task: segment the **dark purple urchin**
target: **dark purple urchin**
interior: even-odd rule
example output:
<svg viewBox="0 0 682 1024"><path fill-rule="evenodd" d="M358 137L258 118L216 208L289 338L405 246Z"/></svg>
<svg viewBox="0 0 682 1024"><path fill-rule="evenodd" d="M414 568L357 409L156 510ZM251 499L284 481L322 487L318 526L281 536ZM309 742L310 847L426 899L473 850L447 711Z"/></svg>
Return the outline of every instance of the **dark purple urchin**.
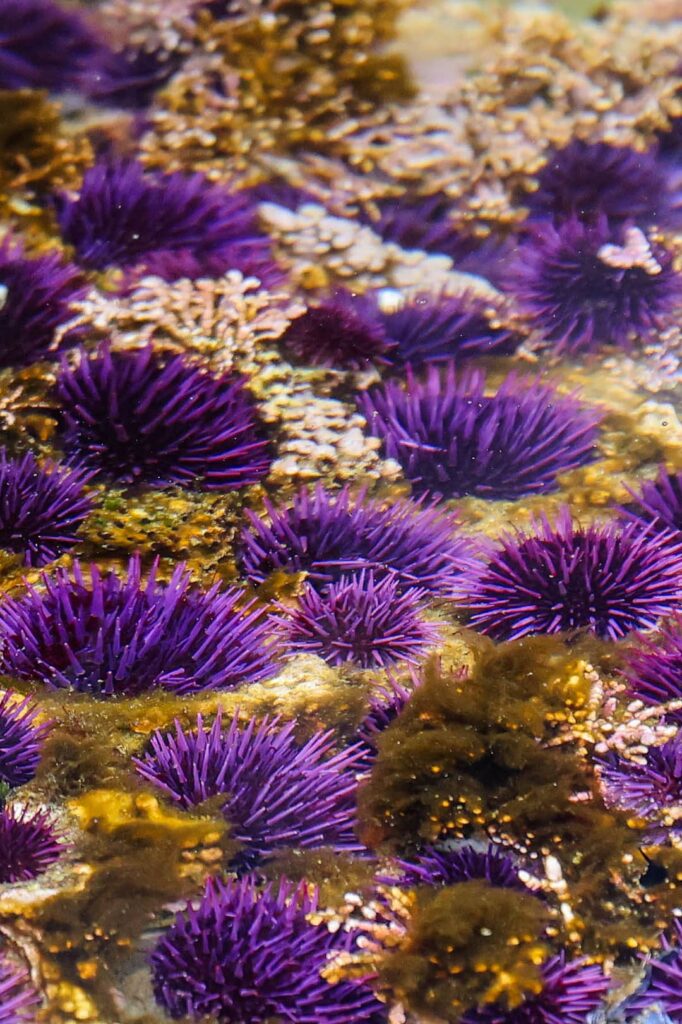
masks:
<svg viewBox="0 0 682 1024"><path fill-rule="evenodd" d="M0 284L8 290L0 309L0 367L26 365L42 359L53 359L59 350L78 341L81 332L74 329L60 337L58 331L74 317L73 303L82 298L86 291L79 273L74 267L63 263L58 253L52 253L33 259L25 258L21 245L6 239L0 245Z"/></svg>
<svg viewBox="0 0 682 1024"><path fill-rule="evenodd" d="M679 303L682 290L682 276L674 269L672 254L660 245L649 242L639 229L629 228L614 233L602 217L597 223L588 225L572 218L556 226L546 221L530 226L528 239L519 247L517 257L509 273L508 283L533 328L560 354L574 354L594 350L603 345L629 346L634 340L644 338L660 329Z"/></svg>
<svg viewBox="0 0 682 1024"><path fill-rule="evenodd" d="M23 968L18 968L0 953L0 1024L34 1024L36 1017L37 1008L40 1003L40 998L36 990L32 987L28 971Z"/></svg>
<svg viewBox="0 0 682 1024"><path fill-rule="evenodd" d="M83 82L83 87L91 99L98 103L135 110L143 110L151 101L156 90L162 87L181 66L182 60L180 54L159 50L138 49L134 48L117 50L102 46L97 59Z"/></svg>
<svg viewBox="0 0 682 1024"><path fill-rule="evenodd" d="M361 748L361 767L364 772L370 771L376 759L378 752L377 742L381 735L403 710L419 682L418 678L414 675L411 688L404 686L395 679L389 678L387 686L378 688L374 697L370 700L367 712L359 724L354 739Z"/></svg>
<svg viewBox="0 0 682 1024"><path fill-rule="evenodd" d="M59 199L57 213L63 239L74 248L78 262L97 271L111 266L124 267L142 266L149 273L163 273L170 281L192 269L192 276L219 276L231 269L240 269L240 262L246 258L269 258L269 240L257 229L254 206L245 193L231 194L221 187L210 183L201 175L147 173L139 164L132 162L102 162L86 171L78 198L63 196Z"/></svg>
<svg viewBox="0 0 682 1024"><path fill-rule="evenodd" d="M566 960L565 955L561 954L546 961L541 967L542 990L536 995L529 996L519 1006L508 1008L495 1004L487 1005L462 1017L462 1024L584 1024L593 1012L599 1008L609 987L609 981L599 965L587 965L584 960Z"/></svg>
<svg viewBox="0 0 682 1024"><path fill-rule="evenodd" d="M84 21L75 10L62 7L52 0L3 0L0 4L0 89L43 89L60 92L79 88L85 73L98 53L98 43Z"/></svg>
<svg viewBox="0 0 682 1024"><path fill-rule="evenodd" d="M665 824L668 809L682 806L682 732L678 732L662 745L649 747L643 762L631 759L614 752L598 759L599 773L608 803L621 808L645 820ZM682 821L677 826L682 829Z"/></svg>
<svg viewBox="0 0 682 1024"><path fill-rule="evenodd" d="M557 475L595 459L599 412L580 406L574 395L560 396L554 388L509 375L493 395L485 395L486 377L479 371L458 371L452 362L442 369L432 365L424 378L418 378L408 366L406 386L396 381L360 395L358 403L372 433L383 440L386 456L398 460L416 493L458 498L467 494L496 499L512 499L557 488Z"/></svg>
<svg viewBox="0 0 682 1024"><path fill-rule="evenodd" d="M56 466L44 469L39 466L33 454L29 453L18 459L10 459L5 449L0 449L0 548L21 554L26 566L43 566L74 546L78 542L77 531L92 509L92 500L82 491L88 476L81 472L64 470Z"/></svg>
<svg viewBox="0 0 682 1024"><path fill-rule="evenodd" d="M339 579L321 595L314 587L307 587L294 608L286 609L281 631L282 643L292 651L316 654L330 664L336 666L351 662L363 668L387 667L399 661L416 662L425 656L440 640L440 628L423 620L425 591L416 589L401 591L397 580L389 575L375 580L374 572L362 572Z"/></svg>
<svg viewBox="0 0 682 1024"><path fill-rule="evenodd" d="M373 365L381 365L390 361L390 351L393 345L379 319L374 304L365 297L339 290L330 298L315 306L311 306L302 316L293 321L281 338L281 342L287 352L299 362L309 365L332 367L349 370L361 370Z"/></svg>
<svg viewBox="0 0 682 1024"><path fill-rule="evenodd" d="M386 1019L386 1011L367 985L357 981L328 982L321 976L335 952L342 953L352 947L352 936L342 930L331 933L324 923L314 924L309 919L317 911L317 895L302 882L296 889L284 878L276 888L269 885L259 892L253 878L223 882L214 878L208 881L202 900L177 914L174 922L157 944L150 959L156 1000L170 1017L210 1018L225 1024L263 1024L267 1021L284 1020L293 1024L382 1024Z"/></svg>
<svg viewBox="0 0 682 1024"><path fill-rule="evenodd" d="M498 640L507 640L531 634L550 634L586 628L604 638L616 640L634 630L654 628L660 618L671 613L680 603L680 549L644 532L636 523L622 526L613 523L584 527L574 524L565 508L554 527L545 517L535 524L535 533L503 534L499 546L492 548L489 562L463 582L464 603L472 612L471 625Z"/></svg>
<svg viewBox="0 0 682 1024"><path fill-rule="evenodd" d="M361 850L355 831L358 748L348 748L335 754L333 733L318 731L302 744L295 739L296 722L283 723L265 718L260 724L253 718L240 725L238 712L224 729L220 713L208 732L199 714L196 730L186 732L176 720L174 733L155 732L151 737L149 753L134 762L140 775L186 809L217 796L225 795L223 811L231 825L230 836L246 845L249 854L262 857L283 846L294 845L299 848L329 846L339 849Z"/></svg>
<svg viewBox="0 0 682 1024"><path fill-rule="evenodd" d="M507 355L513 353L520 340L514 332L497 319L494 311L481 299L468 293L457 296L417 296L395 312L382 314L381 318L387 336L396 346L392 360L419 367L423 364L491 355Z"/></svg>
<svg viewBox="0 0 682 1024"><path fill-rule="evenodd" d="M399 886L434 886L451 885L474 880L481 880L493 887L514 889L527 892L534 889L521 878L519 866L514 859L497 846L489 844L487 848L480 848L470 844L465 844L453 849L445 849L429 846L417 853L409 860L397 859L391 867L391 873L381 879Z"/></svg>
<svg viewBox="0 0 682 1024"><path fill-rule="evenodd" d="M564 148L553 151L537 176L537 189L524 199L532 217L551 218L558 222L572 218L593 222L602 217L613 223L632 221L644 226L665 216L670 202L668 178L654 151L638 152L626 146L617 146L574 139Z"/></svg>
<svg viewBox="0 0 682 1024"><path fill-rule="evenodd" d="M31 881L44 872L58 860L63 848L59 834L49 816L42 811L30 812L24 809L19 811L5 807L0 813L0 884L14 883L24 881Z"/></svg>
<svg viewBox="0 0 682 1024"><path fill-rule="evenodd" d="M451 596L461 572L472 565L469 541L457 534L454 517L443 514L433 507L400 500L385 509L375 502L365 502L361 496L353 502L347 488L334 496L318 486L312 494L304 488L296 494L290 507L278 508L265 501L269 522L247 510L250 525L242 534L240 561L243 570L253 584L262 584L273 572L307 573L307 581L321 592L342 576L357 570L370 569L377 575L396 575L402 589L418 587L442 596Z"/></svg>
<svg viewBox="0 0 682 1024"><path fill-rule="evenodd" d="M682 1018L682 922L675 920L673 926L674 931L672 939L663 935L662 942L663 953L646 961L646 979L641 989L627 1004L628 1020L633 1021L650 1008L656 1006L663 1010L673 1024L677 1024ZM654 1019L663 1024L663 1019L659 1017Z"/></svg>
<svg viewBox="0 0 682 1024"><path fill-rule="evenodd" d="M76 368L63 367L56 386L56 394L62 405L62 442L70 462L129 486L140 482L155 487L195 487L208 490L229 490L255 483L265 475L269 467L267 445L258 423L255 408L241 378L230 376L217 377L178 355L165 360L150 346L136 352L112 352L106 346L88 358L83 352Z"/></svg>
<svg viewBox="0 0 682 1024"><path fill-rule="evenodd" d="M243 594L235 587L221 592L218 584L205 591L190 586L190 578L183 565L178 566L166 586L157 582L154 569L143 583L139 558L132 558L126 579L109 572L102 576L96 566L90 566L89 580L76 560L72 576L63 569L42 577L43 590L29 587L25 596L0 602L0 670L13 677L41 682L51 689L71 688L98 696L132 696L159 685L180 694L236 686L261 679L275 670L266 644L271 630L262 613L250 603L241 604Z"/></svg>
<svg viewBox="0 0 682 1024"><path fill-rule="evenodd" d="M40 761L42 745L50 730L50 722L38 722L39 710L29 697L20 698L13 690L6 690L0 698L0 782L11 788L23 785L34 778Z"/></svg>
<svg viewBox="0 0 682 1024"><path fill-rule="evenodd" d="M630 694L649 705L657 705L668 702L682 700L682 617L675 616L650 637L644 637L631 654L625 668L625 673ZM673 719L682 721L682 708L670 714Z"/></svg>
<svg viewBox="0 0 682 1024"><path fill-rule="evenodd" d="M631 492L635 504L624 510L626 516L631 519L653 525L656 530L667 531L674 535L676 541L682 540L682 473L668 473L663 465L661 466L656 480L644 482L639 493Z"/></svg>

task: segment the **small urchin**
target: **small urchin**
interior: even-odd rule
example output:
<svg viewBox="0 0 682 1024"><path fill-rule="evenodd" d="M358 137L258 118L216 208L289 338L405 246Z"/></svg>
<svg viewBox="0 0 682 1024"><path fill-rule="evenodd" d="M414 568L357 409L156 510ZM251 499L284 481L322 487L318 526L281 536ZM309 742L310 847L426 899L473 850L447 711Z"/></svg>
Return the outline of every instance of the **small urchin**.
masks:
<svg viewBox="0 0 682 1024"><path fill-rule="evenodd" d="M0 953L0 1024L34 1024L37 1008L40 1003L40 997L31 984L29 973L24 967L19 967L9 960L6 955Z"/></svg>
<svg viewBox="0 0 682 1024"><path fill-rule="evenodd" d="M280 631L283 647L291 651L315 654L335 667L350 662L363 668L384 668L401 661L418 662L440 641L440 631L437 626L424 620L426 591L415 589L401 591L397 580L389 576L377 579L372 571L348 575L331 584L324 594L318 593L314 587L307 587L299 598L297 606L282 609L283 615Z"/></svg>
<svg viewBox="0 0 682 1024"><path fill-rule="evenodd" d="M409 687L389 676L386 686L378 687L370 700L369 705L355 732L354 739L361 749L361 767L364 773L370 771L374 764L378 755L378 742L382 734L395 720L406 706L415 689L420 683L419 677L413 672Z"/></svg>
<svg viewBox="0 0 682 1024"><path fill-rule="evenodd" d="M589 225L573 218L556 225L545 220L529 226L526 239L519 247L516 259L510 268L507 282L528 322L543 341L561 355L572 355L593 351L607 345L628 348L636 341L646 340L668 323L682 297L682 277L674 267L672 252L651 240L638 228L631 225L614 231L603 218Z"/></svg>
<svg viewBox="0 0 682 1024"><path fill-rule="evenodd" d="M124 578L112 572L102 573L94 564L85 572L75 560L70 574L62 568L52 575L43 574L41 588L28 586L25 595L0 601L0 670L13 677L42 683L50 689L72 689L99 697L134 696L158 685L179 694L231 687L261 679L275 670L267 640L271 631L264 614L235 587L221 591L219 583L205 591L191 585L191 577L183 565L178 565L166 585L156 579L156 565L144 581L139 556L134 556Z"/></svg>
<svg viewBox="0 0 682 1024"><path fill-rule="evenodd" d="M443 368L430 366L423 378L416 376L408 366L405 387L396 380L361 395L357 401L372 433L382 439L386 455L400 463L415 492L449 498L470 495L498 499L513 499L558 488L557 476L593 460L597 454L597 428L601 414L580 404L574 395L561 395L550 386L509 375L492 395L487 393L485 376L478 370L458 371L453 362Z"/></svg>
<svg viewBox="0 0 682 1024"><path fill-rule="evenodd" d="M150 960L156 1000L170 1017L211 1018L223 1024L263 1024L272 1020L284 1020L293 1024L381 1024L386 1021L386 1009L363 981L327 981L322 974L335 954L350 950L353 936L341 929L333 933L324 924L311 922L318 906L317 894L304 882L295 887L283 877L276 888L269 884L259 891L253 878L246 877L239 881L209 878L202 899L177 914L173 923L157 943Z"/></svg>
<svg viewBox="0 0 682 1024"><path fill-rule="evenodd" d="M638 817L666 828L682 828L682 823L669 814L682 806L682 732L678 732L660 746L649 746L645 755L632 758L617 752L612 752L597 759L598 770L607 803L625 810Z"/></svg>
<svg viewBox="0 0 682 1024"><path fill-rule="evenodd" d="M217 277L232 269L240 269L244 260L258 257L270 262L270 242L257 228L255 208L245 193L232 194L221 186L212 184L199 174L187 176L179 172L168 174L147 172L135 161L99 162L86 171L78 198L61 195L56 201L59 224L63 240L73 247L78 263L93 270L103 270L111 266L123 268L139 267L173 281L190 272L192 277Z"/></svg>
<svg viewBox="0 0 682 1024"><path fill-rule="evenodd" d="M529 996L517 1006L509 1008L496 1004L486 1005L462 1017L462 1024L585 1024L591 1016L602 1004L610 984L600 965L587 963L583 960L567 960L564 953L549 959L540 968L542 987L538 993Z"/></svg>
<svg viewBox="0 0 682 1024"><path fill-rule="evenodd" d="M675 920L670 934L661 936L662 952L657 956L646 959L645 966L645 979L641 988L627 1004L628 1020L643 1019L638 1016L654 1006L658 1007L667 1015L667 1019L675 1024L682 1019L682 922ZM659 1016L650 1020L657 1020L664 1024Z"/></svg>
<svg viewBox="0 0 682 1024"><path fill-rule="evenodd" d="M33 880L43 873L57 861L63 849L61 837L49 815L41 810L32 812L24 808L17 810L5 807L0 813L0 884L14 883Z"/></svg>
<svg viewBox="0 0 682 1024"><path fill-rule="evenodd" d="M210 729L204 729L202 715L197 716L196 727L187 732L176 720L174 732L155 732L143 757L133 760L139 775L187 810L215 797L224 797L222 810L230 824L230 837L244 844L250 857L263 858L281 847L292 845L302 849L324 846L352 850L362 849L355 833L358 748L352 747L334 753L334 737L331 731L317 731L303 743L296 740L296 722L281 723L275 719L241 721L237 712L225 726L219 713Z"/></svg>
<svg viewBox="0 0 682 1024"><path fill-rule="evenodd" d="M350 370L362 370L374 365L381 365L389 362L392 345L371 301L364 297L337 289L334 295L316 305L310 306L304 314L293 321L280 339L285 350L297 361L307 365L320 366Z"/></svg>
<svg viewBox="0 0 682 1024"><path fill-rule="evenodd" d="M524 201L533 217L551 218L558 221L574 218L589 222L604 217L612 223L631 221L641 225L659 220L666 215L671 200L669 179L654 150L639 152L627 146L617 146L602 142L589 142L574 138L566 147L552 151L537 176L537 188Z"/></svg>
<svg viewBox="0 0 682 1024"><path fill-rule="evenodd" d="M75 315L73 305L87 293L80 273L75 267L63 262L59 254L54 252L34 258L25 257L22 245L6 238L0 245L0 283L6 291L0 310L0 367L23 366L40 360L55 359L60 350L76 343L83 332L76 328L69 330L68 325Z"/></svg>
<svg viewBox="0 0 682 1024"><path fill-rule="evenodd" d="M205 368L177 355L164 360L151 345L137 351L113 352L106 344L92 355L81 354L75 367L63 366L54 391L61 404L61 438L69 462L125 485L144 484L154 487L196 487L207 490L231 490L258 482L269 469L268 447L253 402L241 378L233 375L215 376Z"/></svg>
<svg viewBox="0 0 682 1024"><path fill-rule="evenodd" d="M669 531L677 543L682 539L682 473L670 473L664 466L660 466L656 479L644 481L638 492L630 491L633 503L623 510L625 517L651 525L658 531Z"/></svg>
<svg viewBox="0 0 682 1024"><path fill-rule="evenodd" d="M523 892L534 891L538 888L537 882L534 886L529 876L522 876L520 867L513 856L493 844L483 847L472 844L463 844L451 849L426 846L408 859L398 859L389 865L389 873L381 878L391 884L403 886L436 886L451 885L474 880L482 880L492 887L516 889Z"/></svg>
<svg viewBox="0 0 682 1024"><path fill-rule="evenodd" d="M0 89L43 89L60 92L79 88L88 69L99 52L99 44L81 16L75 9L68 9L51 0L2 0L0 7Z"/></svg>
<svg viewBox="0 0 682 1024"><path fill-rule="evenodd" d="M54 465L41 468L33 454L29 453L18 459L9 458L5 449L0 449L0 548L21 555L25 565L41 567L72 548L78 541L78 529L92 510L92 501L83 491L89 475L79 471L70 471Z"/></svg>
<svg viewBox="0 0 682 1024"><path fill-rule="evenodd" d="M41 758L41 749L50 729L50 722L40 720L39 709L29 697L22 697L11 690L5 690L0 697L0 782L11 788L23 785L34 778Z"/></svg>
<svg viewBox="0 0 682 1024"><path fill-rule="evenodd" d="M647 705L656 706L669 702L682 701L682 617L675 615L663 624L660 629L650 636L641 637L638 643L630 653L624 669L629 694L635 699L643 701ZM682 722L682 706L677 710L670 712L668 717Z"/></svg>
<svg viewBox="0 0 682 1024"><path fill-rule="evenodd" d="M322 592L342 576L365 569L372 570L377 578L383 575L394 576L402 589L420 588L447 597L454 593L460 574L472 565L470 542L458 532L455 517L431 505L398 500L387 506L365 499L362 493L354 499L347 488L334 495L318 485L312 493L304 488L295 494L290 505L278 507L265 500L266 518L247 510L248 526L242 533L239 557L241 568L251 582L259 586L273 573L306 573L306 582Z"/></svg>
<svg viewBox="0 0 682 1024"><path fill-rule="evenodd" d="M680 550L645 532L636 524L593 524L585 527L573 522L568 509L563 509L554 525L545 516L534 523L533 533L516 532L503 534L498 545L491 547L489 560L461 583L464 603L471 611L471 626L498 640L509 640L533 634L551 634L586 629L605 639L617 640L632 631L656 628L659 619L672 613L681 603Z"/></svg>

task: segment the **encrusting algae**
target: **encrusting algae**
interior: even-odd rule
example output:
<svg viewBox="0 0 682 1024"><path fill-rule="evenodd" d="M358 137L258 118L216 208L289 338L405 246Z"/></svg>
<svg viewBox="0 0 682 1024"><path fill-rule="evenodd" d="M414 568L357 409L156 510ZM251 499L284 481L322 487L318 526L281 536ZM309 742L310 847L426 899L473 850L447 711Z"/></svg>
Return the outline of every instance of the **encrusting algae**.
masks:
<svg viewBox="0 0 682 1024"><path fill-rule="evenodd" d="M682 357L682 4L616 0L578 18L544 5L394 0L68 0L3 0L0 20L0 1024L160 1024L169 1019L232 1024L667 1024L682 1020L682 425L679 412Z"/></svg>

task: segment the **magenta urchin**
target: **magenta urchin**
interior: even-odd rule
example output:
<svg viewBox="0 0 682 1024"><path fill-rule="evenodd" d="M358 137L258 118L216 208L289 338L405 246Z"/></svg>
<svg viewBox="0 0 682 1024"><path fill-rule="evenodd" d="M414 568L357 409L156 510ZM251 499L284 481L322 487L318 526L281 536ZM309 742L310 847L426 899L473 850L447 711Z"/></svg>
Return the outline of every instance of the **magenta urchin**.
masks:
<svg viewBox="0 0 682 1024"><path fill-rule="evenodd" d="M49 815L42 811L15 810L7 807L0 811L0 883L5 884L32 880L44 872L57 861L63 849L61 837Z"/></svg>
<svg viewBox="0 0 682 1024"><path fill-rule="evenodd" d="M126 485L141 483L154 487L196 487L209 490L229 490L255 483L265 475L269 466L268 448L253 402L241 378L228 375L219 377L177 355L164 361L151 346L134 352L112 352L107 345L88 358L83 352L75 368L63 367L55 389L62 406L62 441L70 462Z"/></svg>
<svg viewBox="0 0 682 1024"><path fill-rule="evenodd" d="M597 759L598 770L607 802L651 823L667 828L682 828L682 822L675 823L674 812L682 806L682 732L678 732L660 746L649 746L645 755L632 758L614 751ZM669 817L672 810L673 818Z"/></svg>
<svg viewBox="0 0 682 1024"><path fill-rule="evenodd" d="M648 524L652 524L657 531L670 531L676 542L682 540L682 473L669 473L664 466L660 466L656 480L643 481L639 492L631 492L633 503L623 511L626 517Z"/></svg>
<svg viewBox="0 0 682 1024"><path fill-rule="evenodd" d="M494 394L487 394L485 376L478 370L458 372L452 362L443 369L431 366L423 379L416 377L408 366L406 386L394 381L360 396L359 405L373 434L383 439L386 456L398 460L416 492L453 497L470 494L488 498L509 499L556 489L558 475L596 458L597 426L601 417L597 411L583 407L573 395L560 396L553 387L509 375Z"/></svg>
<svg viewBox="0 0 682 1024"><path fill-rule="evenodd" d="M655 1021L663 1024L667 1021L676 1024L682 1019L682 923L677 918L672 925L671 934L663 935L661 942L662 948L660 955L647 959L645 963L645 980L640 989L626 1005L628 1020L645 1021L647 1009L655 1007L660 1008L666 1016L652 1016L651 1024Z"/></svg>
<svg viewBox="0 0 682 1024"><path fill-rule="evenodd" d="M540 967L542 987L538 994L531 995L518 1005L510 1008L495 1004L486 1005L475 1011L465 1014L461 1024L585 1024L602 1003L609 987L609 981L600 966L587 964L584 960L567 960L563 953L548 960Z"/></svg>
<svg viewBox="0 0 682 1024"><path fill-rule="evenodd" d="M5 449L0 449L0 548L19 554L27 566L43 566L74 546L78 541L77 530L91 511L93 501L83 492L88 475L79 471L69 471L57 466L40 467L32 452L18 459L9 458Z"/></svg>
<svg viewBox="0 0 682 1024"><path fill-rule="evenodd" d="M51 689L72 689L98 696L135 695L158 685L180 694L218 688L230 688L268 676L274 668L268 645L270 627L262 612L244 599L237 587L221 591L218 583L206 591L191 586L189 573L179 564L167 585L157 582L155 567L146 581L142 579L140 559L132 558L125 578L110 572L103 575L94 564L86 573L76 561L71 574L61 568L53 576L43 575L41 589L29 587L25 595L0 602L0 669L10 676L42 683Z"/></svg>
<svg viewBox="0 0 682 1024"><path fill-rule="evenodd" d="M342 929L333 933L322 923L311 922L318 906L317 896L304 882L295 888L285 879L259 891L252 877L236 881L208 880L202 899L177 914L172 925L158 942L150 958L156 1000L171 1017L210 1018L224 1024L261 1024L278 1019L293 1024L381 1024L386 1020L386 1009L373 994L369 986L360 981L329 982L321 975L335 953L342 953L352 948L353 937Z"/></svg>
<svg viewBox="0 0 682 1024"><path fill-rule="evenodd" d="M425 592L414 589L401 591L397 579L388 575L376 580L374 573L362 571L333 582L322 595L313 587L307 587L300 597L296 607L284 609L281 633L283 644L293 651L316 654L333 666L351 662L363 668L385 667L400 661L414 662L426 656L429 650L438 644L440 632L437 626L423 619Z"/></svg>
<svg viewBox="0 0 682 1024"><path fill-rule="evenodd" d="M636 340L645 339L665 325L682 298L682 276L674 269L672 253L661 245L650 241L640 229L635 227L614 230L602 219L592 224L586 224L574 218L557 225L544 221L531 225L509 273L508 283L530 325L544 341L561 354L574 354L594 350L604 345L628 347Z"/></svg>
<svg viewBox="0 0 682 1024"><path fill-rule="evenodd" d="M378 316L374 304L363 296L355 295L349 292L338 290L331 298L309 307L304 314L293 321L281 338L281 342L288 353L301 363L350 370L359 370L388 362L393 344L387 337L386 330Z"/></svg>
<svg viewBox="0 0 682 1024"><path fill-rule="evenodd" d="M361 767L364 772L370 771L378 755L378 741L383 733L400 714L407 704L415 689L420 683L419 677L414 672L409 687L390 677L386 686L378 688L370 700L368 708L356 730L354 740L361 748Z"/></svg>
<svg viewBox="0 0 682 1024"><path fill-rule="evenodd" d="M631 653L625 667L625 675L631 696L649 705L657 705L670 702L682 701L682 618L677 614L664 623L662 627L650 636L642 638ZM682 707L670 714L674 719L682 721Z"/></svg>
<svg viewBox="0 0 682 1024"><path fill-rule="evenodd" d="M28 971L24 968L15 966L4 954L0 954L0 1024L34 1024L36 1017L37 1008L40 1003L40 997L32 985Z"/></svg>
<svg viewBox="0 0 682 1024"><path fill-rule="evenodd" d="M396 576L402 589L417 587L446 597L451 595L462 572L472 564L470 543L457 531L455 516L443 513L433 506L398 500L386 508L376 502L365 501L362 495L353 500L347 488L334 496L319 486L311 493L306 489L298 490L289 506L277 507L266 501L267 520L247 510L249 526L242 532L240 558L242 570L253 584L262 584L273 572L306 573L307 582L321 591L344 575L364 569L372 570L376 576L387 575Z"/></svg>
<svg viewBox="0 0 682 1024"><path fill-rule="evenodd" d="M463 583L464 604L472 611L471 626L501 641L533 634L548 634L585 629L607 639L617 640L631 631L656 627L658 620L678 607L682 596L679 549L642 530L637 524L614 524L581 526L573 522L565 508L554 525L545 517L536 523L533 533L506 533L490 552L490 558Z"/></svg>
<svg viewBox="0 0 682 1024"><path fill-rule="evenodd" d="M303 743L295 740L296 722L282 723L274 719L240 721L237 713L225 727L219 714L210 729L205 729L199 714L194 731L185 731L176 720L174 732L152 734L148 752L135 762L139 774L184 808L191 808L217 796L224 796L223 812L230 824L230 836L245 845L250 856L262 857L282 846L294 845L300 848L328 847L356 850L361 848L355 832L358 748L353 747L334 753L333 733L318 731Z"/></svg>
<svg viewBox="0 0 682 1024"><path fill-rule="evenodd" d="M0 697L0 783L10 787L20 786L32 780L35 775L40 761L42 745L50 730L50 723L46 721L39 721L39 711L35 703L28 697L21 697L12 690L5 690Z"/></svg>
<svg viewBox="0 0 682 1024"><path fill-rule="evenodd" d="M493 888L509 888L524 892L535 891L539 885L532 883L530 876L524 875L516 859L502 848L493 844L485 846L466 843L452 848L427 846L420 849L407 859L398 859L389 864L388 871L378 879L400 887L453 885L474 880L481 880Z"/></svg>

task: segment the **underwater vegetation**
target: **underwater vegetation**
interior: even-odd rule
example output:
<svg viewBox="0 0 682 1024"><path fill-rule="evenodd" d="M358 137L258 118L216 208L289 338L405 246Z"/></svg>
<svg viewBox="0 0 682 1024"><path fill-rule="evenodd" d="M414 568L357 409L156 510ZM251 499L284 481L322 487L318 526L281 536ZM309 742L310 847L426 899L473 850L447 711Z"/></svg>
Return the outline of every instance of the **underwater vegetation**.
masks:
<svg viewBox="0 0 682 1024"><path fill-rule="evenodd" d="M0 0L0 1024L678 1024L682 1019L682 327L682 5L676 0L606 0L592 15L563 17L553 5L450 0Z"/></svg>

